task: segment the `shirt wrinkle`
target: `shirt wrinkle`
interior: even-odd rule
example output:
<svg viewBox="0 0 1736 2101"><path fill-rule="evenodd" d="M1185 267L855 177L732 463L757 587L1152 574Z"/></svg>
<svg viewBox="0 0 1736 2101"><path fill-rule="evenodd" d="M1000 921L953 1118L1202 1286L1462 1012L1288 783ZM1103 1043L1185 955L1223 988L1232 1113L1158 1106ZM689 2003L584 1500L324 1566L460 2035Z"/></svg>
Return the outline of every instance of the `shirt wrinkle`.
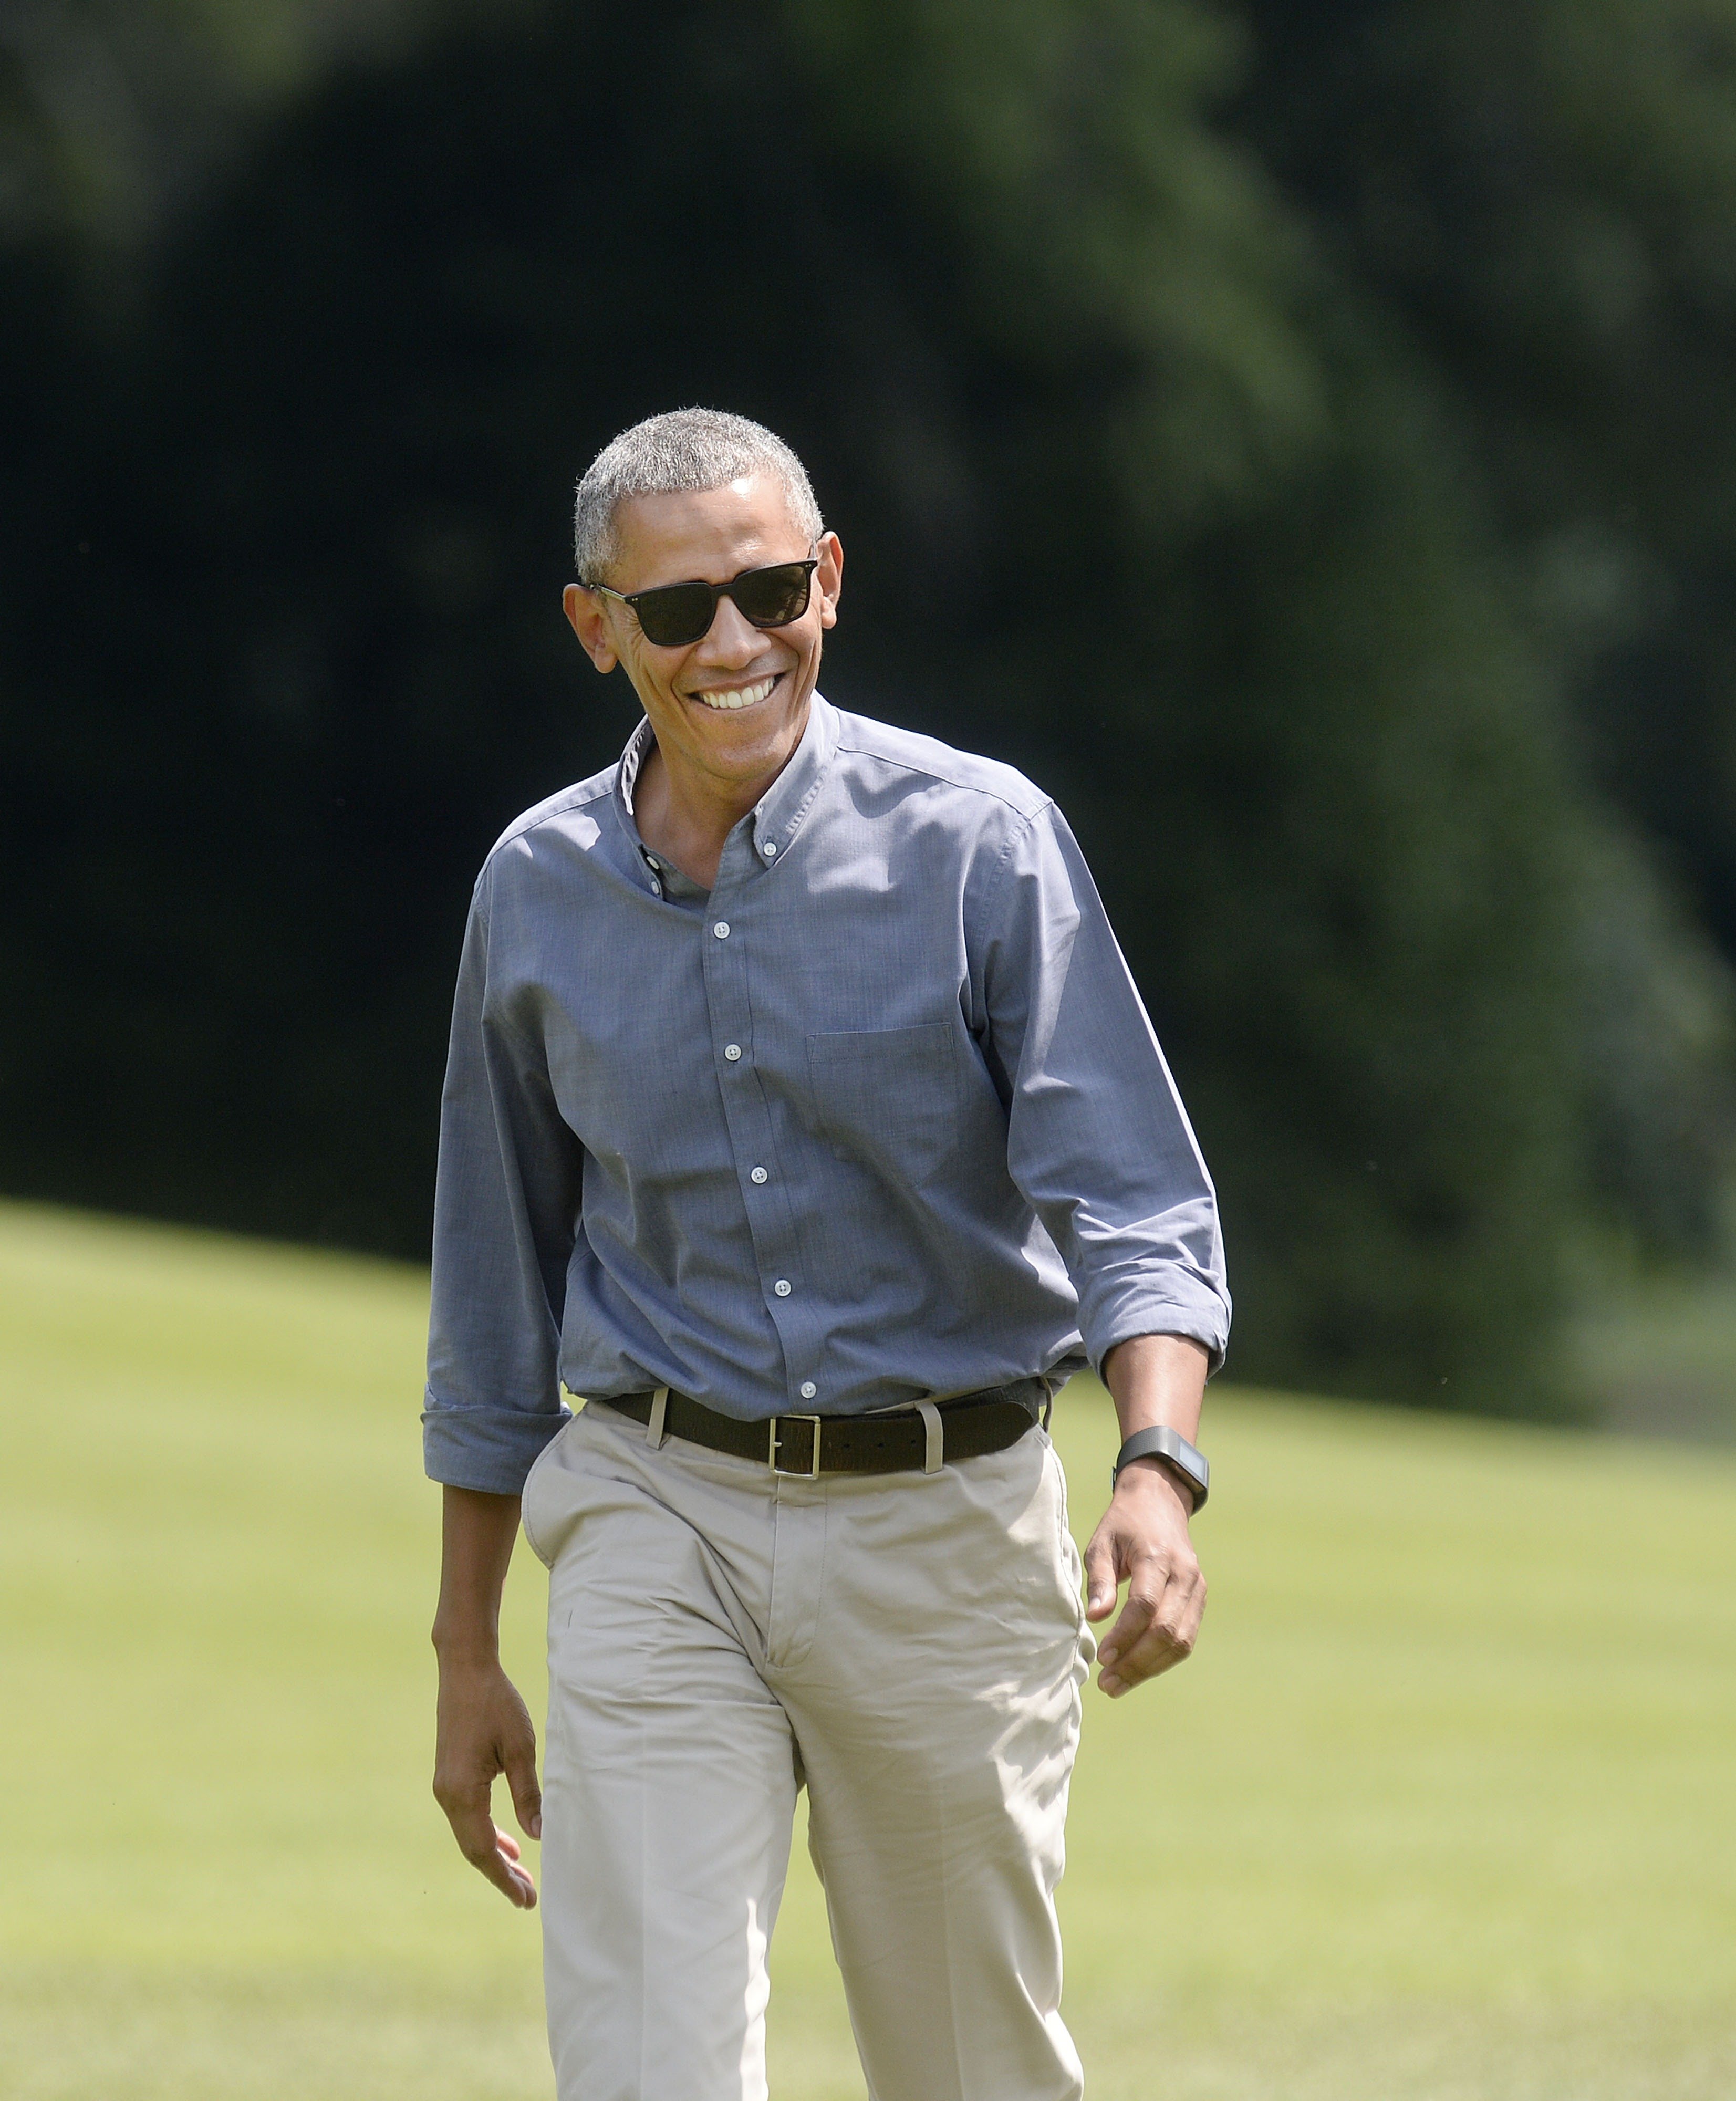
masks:
<svg viewBox="0 0 1736 2101"><path fill-rule="evenodd" d="M744 1420L793 1411L847 1414L1034 1374L1063 1375L1152 1327L1194 1335L1220 1359L1229 1320L1215 1196L1193 1134L1076 843L1052 801L1010 768L831 708L817 693L796 754L729 841L710 894L666 865L660 881L631 817L631 787L649 731L641 721L617 766L537 806L505 831L478 878L459 974L442 1112L425 1433L427 1471L456 1484L512 1494L567 1413L561 1391L604 1400L665 1383ZM600 828L589 812L605 799L618 820Z"/></svg>

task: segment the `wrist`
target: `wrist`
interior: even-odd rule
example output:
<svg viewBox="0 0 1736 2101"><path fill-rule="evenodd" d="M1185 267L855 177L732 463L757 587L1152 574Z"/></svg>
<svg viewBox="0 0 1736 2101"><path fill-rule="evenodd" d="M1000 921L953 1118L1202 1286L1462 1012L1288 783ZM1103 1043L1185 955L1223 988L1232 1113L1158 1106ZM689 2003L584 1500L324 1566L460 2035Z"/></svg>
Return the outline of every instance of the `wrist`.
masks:
<svg viewBox="0 0 1736 2101"><path fill-rule="evenodd" d="M441 1670L467 1670L498 1668L499 1661L498 1630L495 1627L450 1624L437 1618L430 1635Z"/></svg>
<svg viewBox="0 0 1736 2101"><path fill-rule="evenodd" d="M1149 1455L1132 1460L1119 1468L1114 1492L1120 1494L1129 1484L1137 1484L1136 1493L1147 1493L1147 1484L1154 1481L1167 1489L1179 1506L1184 1520L1190 1519L1198 1505L1195 1486L1160 1456Z"/></svg>
<svg viewBox="0 0 1736 2101"><path fill-rule="evenodd" d="M1210 1469L1203 1454L1175 1427L1159 1422L1133 1431L1123 1443L1112 1470L1112 1494L1122 1472L1139 1461L1160 1462L1183 1488L1191 1492L1189 1515L1202 1507L1207 1499Z"/></svg>

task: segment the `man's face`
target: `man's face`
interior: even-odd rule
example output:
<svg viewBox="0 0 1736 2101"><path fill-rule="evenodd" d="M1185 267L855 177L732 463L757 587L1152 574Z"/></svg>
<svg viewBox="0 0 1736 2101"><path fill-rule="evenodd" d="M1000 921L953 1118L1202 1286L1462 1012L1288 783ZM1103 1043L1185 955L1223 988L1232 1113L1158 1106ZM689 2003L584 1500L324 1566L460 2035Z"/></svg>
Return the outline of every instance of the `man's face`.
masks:
<svg viewBox="0 0 1736 2101"><path fill-rule="evenodd" d="M791 520L781 485L770 475L755 474L715 490L636 497L622 504L614 521L620 553L608 582L622 594L693 580L725 583L746 570L818 555L809 605L801 619L779 629L758 630L728 598L720 599L710 630L696 644L668 649L648 642L631 607L573 585L565 595L568 617L600 671L623 665L651 723L662 755L673 773L727 791L756 787L785 764L802 736L820 662L823 631L835 624L841 580L842 547L831 533L812 546Z"/></svg>

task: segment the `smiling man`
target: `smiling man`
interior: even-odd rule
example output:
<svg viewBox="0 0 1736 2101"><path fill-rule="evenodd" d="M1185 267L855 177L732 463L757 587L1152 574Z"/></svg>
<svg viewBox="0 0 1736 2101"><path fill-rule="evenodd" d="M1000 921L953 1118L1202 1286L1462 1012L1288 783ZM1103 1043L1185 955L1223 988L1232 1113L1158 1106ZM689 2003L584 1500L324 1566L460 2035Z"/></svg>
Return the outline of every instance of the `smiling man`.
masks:
<svg viewBox="0 0 1736 2101"><path fill-rule="evenodd" d="M830 707L816 690L824 633L837 621L844 556L790 449L748 420L697 409L651 418L613 440L579 483L569 621L599 671L623 666L645 712L618 763L527 813L503 834L478 878L459 980L443 1108L425 1432L427 1471L445 1485L436 1791L467 1857L517 1904L537 1902L516 1840L492 1822L491 1783L504 1773L522 1829L543 1841L545 1971L551 2048L561 2101L745 2101L764 2094L768 1951L800 1785L868 2087L879 2101L1055 2101L1081 2093L1079 2063L1062 2021L1055 1891L1091 1634L1129 1590L1100 1653L1102 1687L1117 1697L1189 1653L1204 1599L1188 1525L1207 1481L1194 1439L1207 1372L1224 1351L1229 1314L1211 1183L1076 844L1052 802L1011 768ZM1087 1549L1085 1608L1047 1414L1053 1389L1088 1360L1103 1369L1125 1439L1108 1509ZM519 1524L550 1572L550 1710L542 1792L530 1718L498 1659L498 1600Z"/></svg>

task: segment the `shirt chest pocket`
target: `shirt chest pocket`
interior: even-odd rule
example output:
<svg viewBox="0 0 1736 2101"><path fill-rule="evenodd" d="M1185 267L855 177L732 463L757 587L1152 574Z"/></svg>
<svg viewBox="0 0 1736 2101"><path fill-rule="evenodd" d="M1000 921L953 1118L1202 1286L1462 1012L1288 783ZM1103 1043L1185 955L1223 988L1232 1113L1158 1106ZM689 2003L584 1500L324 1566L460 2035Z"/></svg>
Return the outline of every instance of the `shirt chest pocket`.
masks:
<svg viewBox="0 0 1736 2101"><path fill-rule="evenodd" d="M959 1140L963 1090L955 1031L944 1021L892 1029L823 1033L807 1037L808 1097L804 1120L839 1158L861 1162L895 1183L919 1181L944 1161Z"/></svg>

